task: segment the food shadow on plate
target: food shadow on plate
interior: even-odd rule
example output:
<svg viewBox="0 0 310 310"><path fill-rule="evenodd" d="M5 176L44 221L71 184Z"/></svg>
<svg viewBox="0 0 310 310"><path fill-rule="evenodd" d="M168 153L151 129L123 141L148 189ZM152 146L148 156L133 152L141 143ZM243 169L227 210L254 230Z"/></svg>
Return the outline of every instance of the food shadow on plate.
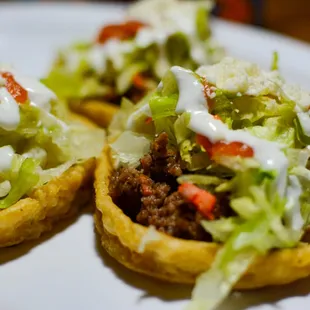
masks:
<svg viewBox="0 0 310 310"><path fill-rule="evenodd" d="M20 244L15 245L8 247L0 248L0 266L4 265L27 254L34 248L53 238L53 237L57 235L65 230L79 219L81 215L86 214L91 214L93 210L94 206L94 202L90 202L86 204L82 211L70 218L64 220L54 225L52 230L48 232L42 234L42 236L37 239L26 241Z"/></svg>
<svg viewBox="0 0 310 310"><path fill-rule="evenodd" d="M104 265L112 270L114 274L128 285L135 287L143 292L138 301L139 302L147 298L158 298L166 302L189 300L191 296L192 286L188 285L182 285L166 283L152 278L148 276L139 274L128 269L119 263L114 259L102 248L98 234L95 234L95 241L97 253L100 257ZM310 278L300 280L288 285L271 287L243 292L235 292L216 310L243 310L260 305L267 305L271 307L270 309L282 309L280 304L283 299L294 297L300 297L307 296L310 292Z"/></svg>
<svg viewBox="0 0 310 310"><path fill-rule="evenodd" d="M101 245L100 238L96 232L95 236L96 240L95 241L97 254L102 260L104 266L110 268L116 276L127 284L138 289L142 290L144 293L140 297L138 301L139 302L146 298L155 297L162 299L164 301L170 301L185 300L190 298L191 294L192 286L188 285L174 284L170 284L150 277L146 275L143 275L128 269L119 263L106 252Z"/></svg>
<svg viewBox="0 0 310 310"><path fill-rule="evenodd" d="M306 278L287 285L277 286L254 290L243 292L235 292L216 310L244 310L250 307L261 306L269 306L268 309L284 309L281 305L284 299L293 298L304 297L310 294L310 278Z"/></svg>

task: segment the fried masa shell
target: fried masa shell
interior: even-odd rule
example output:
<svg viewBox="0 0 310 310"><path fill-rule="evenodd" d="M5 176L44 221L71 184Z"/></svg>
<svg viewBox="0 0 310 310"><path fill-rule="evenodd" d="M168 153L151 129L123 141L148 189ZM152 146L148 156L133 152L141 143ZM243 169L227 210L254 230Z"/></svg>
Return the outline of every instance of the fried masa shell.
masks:
<svg viewBox="0 0 310 310"><path fill-rule="evenodd" d="M81 114L85 116L91 120L99 126L104 128L108 127L109 123L111 122L112 118L119 108L117 105L105 101L95 100L85 100L82 102L70 102L70 108L75 112Z"/></svg>
<svg viewBox="0 0 310 310"><path fill-rule="evenodd" d="M37 188L26 198L20 200L12 206L6 209L0 211L0 248L18 244L24 241L39 238L41 234L51 230L56 222L74 216L87 201L91 198L92 192L93 173L96 165L96 158L92 158L74 165L61 175L44 185ZM86 120L79 116L70 116L71 120L84 123L89 126L93 126L86 118Z"/></svg>
<svg viewBox="0 0 310 310"><path fill-rule="evenodd" d="M109 177L113 170L111 160L109 147L107 145L98 161L95 173L96 208L95 217L95 226L100 236L102 245L107 252L119 262L131 270L170 282L190 284L194 283L197 276L209 269L220 246L219 244L213 243L184 240L172 237L162 233L157 233L161 236L158 240L147 243L143 252L138 251L143 238L148 232L147 228L139 224L134 223L113 203L108 191ZM252 289L266 286L286 284L310 275L310 246L302 242L297 248L291 249L274 250L264 256L257 258L237 284L234 289Z"/></svg>

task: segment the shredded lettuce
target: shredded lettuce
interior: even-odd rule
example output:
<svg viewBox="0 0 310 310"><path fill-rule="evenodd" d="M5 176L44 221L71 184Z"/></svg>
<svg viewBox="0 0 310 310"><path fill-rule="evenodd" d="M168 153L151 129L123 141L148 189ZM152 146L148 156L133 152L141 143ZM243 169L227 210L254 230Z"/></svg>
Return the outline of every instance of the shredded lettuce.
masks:
<svg viewBox="0 0 310 310"><path fill-rule="evenodd" d="M71 166L79 162L99 155L103 147L105 140L105 134L103 130L95 127L91 128L71 117L67 106L61 106L57 99L52 99L49 106L43 108L33 103L27 102L19 106L20 120L18 127L15 130L7 131L0 127L0 147L9 146L12 150L12 162L10 169L6 168L5 171L0 171L0 209L8 208L22 198L26 196L38 186L42 185L54 178L59 176Z"/></svg>
<svg viewBox="0 0 310 310"><path fill-rule="evenodd" d="M271 65L271 69L272 71L280 69L279 68L278 66L279 58L278 52L274 51L276 52L273 52L273 56Z"/></svg>
<svg viewBox="0 0 310 310"><path fill-rule="evenodd" d="M37 166L37 162L31 158L27 158L23 160L23 161L19 169L18 168L18 173L16 177L11 181L11 188L7 196L0 200L0 209L4 209L9 207L15 203L21 198L25 195L38 183L40 178L36 170Z"/></svg>
<svg viewBox="0 0 310 310"><path fill-rule="evenodd" d="M152 115L152 118L154 121L163 118L176 115L175 108L176 110L177 99L177 95L165 96L166 97L154 95L150 100L149 103Z"/></svg>
<svg viewBox="0 0 310 310"><path fill-rule="evenodd" d="M214 310L230 292L232 288L237 282L259 254L263 254L273 248L291 247L295 246L301 237L300 233L284 225L282 221L285 211L286 201L273 193L270 180L266 179L261 186L250 186L250 196L241 197L235 206L235 210L239 217L218 220L213 222L208 222L204 221L202 224L205 229L213 235L214 239L225 243L218 252L210 270L199 276L192 294L192 300L187 309L195 310L199 309ZM249 199L252 206L247 210L249 203ZM253 206L255 210L253 213Z"/></svg>
<svg viewBox="0 0 310 310"><path fill-rule="evenodd" d="M150 140L143 136L134 133L129 131L124 131L118 138L115 142L110 145L113 153L113 157L117 164L125 165L131 167L136 167L140 164L140 159L149 151L150 147Z"/></svg>
<svg viewBox="0 0 310 310"><path fill-rule="evenodd" d="M52 70L46 78L42 79L42 83L44 84L55 92L59 98L64 98L77 99L86 97L101 96L108 96L112 91L110 86L101 84L99 80L93 77L86 76L88 77L81 76L75 73L68 72L63 69L56 68Z"/></svg>
<svg viewBox="0 0 310 310"><path fill-rule="evenodd" d="M189 40L187 36L181 32L178 32L168 37L165 47L165 52L167 56L167 58L171 66L176 65L187 67L187 68L192 69L194 68L194 64L190 57L190 44Z"/></svg>
<svg viewBox="0 0 310 310"><path fill-rule="evenodd" d="M201 224L205 230L211 234L215 242L219 242L222 243L227 241L227 240L236 229L242 222L241 218L235 217L230 217L228 218L222 218L217 220L211 221L202 221Z"/></svg>
<svg viewBox="0 0 310 310"><path fill-rule="evenodd" d="M298 117L296 117L294 121L295 128L296 132L296 138L300 144L302 146L306 146L310 145L310 137L305 134Z"/></svg>
<svg viewBox="0 0 310 310"><path fill-rule="evenodd" d="M183 183L191 183L201 185L218 185L224 182L223 180L215 176L206 175L192 174L185 174L177 178L178 183L182 184Z"/></svg>
<svg viewBox="0 0 310 310"><path fill-rule="evenodd" d="M199 39L202 40L207 40L211 35L211 31L209 25L209 15L207 10L204 9L206 8L200 7L202 8L198 8L196 16L196 27Z"/></svg>
<svg viewBox="0 0 310 310"><path fill-rule="evenodd" d="M188 125L190 121L190 114L188 113L183 113L182 115L178 117L174 124L174 131L177 143L180 144L185 141L185 140L190 139L193 137L193 133L188 127Z"/></svg>
<svg viewBox="0 0 310 310"><path fill-rule="evenodd" d="M146 71L147 67L144 63L134 63L132 64L131 64L123 70L117 78L116 83L116 89L119 94L123 94L131 87L134 76L139 73L142 72Z"/></svg>
<svg viewBox="0 0 310 310"><path fill-rule="evenodd" d="M171 65L178 65L194 70L201 65L215 62L221 59L225 53L223 48L213 40L209 24L210 2L202 1L181 1L167 0L165 6L165 12L154 7L153 1L146 1L143 11L151 12L150 16L142 15L134 5L129 7L128 12L131 12L133 19L138 20L148 25L137 33L136 37L123 40L112 39L102 44L97 42L78 42L62 49L59 53L48 75L43 81L46 85L55 91L59 97L64 98L69 102L75 99L83 99L91 97L98 97L106 99L117 100L121 95L131 96L131 90L135 88L132 77L137 73L143 73L148 79L147 91L155 89L163 74L168 70ZM171 18L172 13L178 18ZM184 20L180 25L179 20ZM130 99L134 100L134 94Z"/></svg>
<svg viewBox="0 0 310 310"><path fill-rule="evenodd" d="M122 98L119 111L115 114L108 128L108 132L110 137L116 137L126 129L128 117L134 112L134 105L130 100L126 98Z"/></svg>
<svg viewBox="0 0 310 310"><path fill-rule="evenodd" d="M122 131L126 138L118 139L112 146L114 158L122 165L136 167L140 164L140 159L149 150L151 138L162 132L167 132L169 139L169 144L178 150L182 161L183 175L177 178L178 184L191 183L208 191L217 198L216 208L222 201L229 206L230 216L223 212L220 217L213 220L203 220L201 224L206 231L212 235L213 240L222 244L210 269L199 277L188 309L197 310L201 309L208 310L214 309L229 293L251 264L257 257L275 249L289 248L297 246L303 234L304 226L310 224L310 198L309 141L300 125L297 115L297 103L281 95L280 91L275 94L270 90L278 87L266 80L267 86L258 84L263 88L259 95L251 95L252 89L247 92L230 92L218 88L210 82L210 94L206 109L197 110L195 101L190 112L180 113L176 111L180 92L177 81L172 72L168 71L164 76L155 93L150 96L141 108L131 114L127 120L127 127L130 122L130 131ZM201 125L210 142L223 142L209 147L213 150L220 145L225 150L223 143L242 142L251 146L255 155L247 157L222 153L214 159L198 142L197 134L202 132L191 130L190 115L197 113L210 116L206 112L219 119L231 130L238 130L256 137L274 142L279 152L283 152L283 171L279 171L278 167L274 164L274 170L270 168L274 163L267 157L263 160L263 150L240 135L240 139L230 131L222 134L217 128L216 123L211 122L206 126ZM257 78L258 68L245 66L242 70L246 77ZM149 125L140 126L147 116L151 118L153 132L148 135L145 130ZM269 72L271 77L276 76L277 72ZM196 74L197 81L203 78ZM222 79L221 74L213 79ZM235 74L234 67L229 73ZM250 75L246 70L253 70ZM213 132L208 137L208 130ZM223 76L227 73L223 70ZM214 90L215 96L211 96Z"/></svg>

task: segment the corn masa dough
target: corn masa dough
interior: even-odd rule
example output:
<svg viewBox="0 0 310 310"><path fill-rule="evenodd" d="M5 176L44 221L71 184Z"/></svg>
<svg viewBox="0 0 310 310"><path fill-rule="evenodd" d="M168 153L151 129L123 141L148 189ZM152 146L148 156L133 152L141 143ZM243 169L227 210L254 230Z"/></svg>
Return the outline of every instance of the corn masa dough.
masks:
<svg viewBox="0 0 310 310"><path fill-rule="evenodd" d="M68 218L72 217L77 214L81 207L87 203L91 197L92 193L92 188L93 174L96 163L96 158L91 158L83 162L72 166L65 172L58 177L53 179L46 184L37 188L26 198L20 200L15 204L8 208L0 211L0 248L18 244L24 241L39 238L41 234L51 230L56 222ZM80 116L71 115L70 119L80 123L81 122L88 126L95 126L85 119Z"/></svg>
<svg viewBox="0 0 310 310"><path fill-rule="evenodd" d="M143 238L148 232L147 228L139 224L133 223L113 202L108 192L109 177L113 170L108 146L106 146L98 161L95 173L96 211L94 216L96 229L100 236L102 245L106 251L120 263L130 269L165 281L178 283L193 284L197 276L209 269L220 246L219 244L178 239L158 232L160 239L147 243L143 252L139 252L139 247ZM289 249L275 250L264 256L257 258L237 284L234 289L252 289L266 286L287 284L310 275L310 246L302 242L297 248Z"/></svg>
<svg viewBox="0 0 310 310"><path fill-rule="evenodd" d="M88 99L81 102L71 102L69 105L71 109L75 112L85 116L91 120L99 126L105 128L109 125L115 113L118 111L119 107L116 105L105 101L95 100L88 100Z"/></svg>

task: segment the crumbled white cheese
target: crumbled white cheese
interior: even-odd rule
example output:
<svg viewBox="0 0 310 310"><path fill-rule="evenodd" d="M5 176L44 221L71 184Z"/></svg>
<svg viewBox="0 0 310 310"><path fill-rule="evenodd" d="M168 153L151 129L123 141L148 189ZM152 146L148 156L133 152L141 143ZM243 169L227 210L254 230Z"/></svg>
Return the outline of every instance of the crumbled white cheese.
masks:
<svg viewBox="0 0 310 310"><path fill-rule="evenodd" d="M202 66L197 71L198 74L204 76L211 83L224 90L235 94L240 93L244 95L257 96L270 94L277 95L279 91L279 87L284 83L277 71L273 71L269 72L261 70L256 64L238 60L230 57L226 57L220 63L210 66Z"/></svg>
<svg viewBox="0 0 310 310"><path fill-rule="evenodd" d="M302 90L299 86L295 85L288 85L286 84L282 86L283 93L290 99L296 102L296 108L297 112L309 110L310 106L310 94Z"/></svg>
<svg viewBox="0 0 310 310"><path fill-rule="evenodd" d="M193 6L193 1L165 0L146 0L142 1L139 1L135 4L129 7L127 14L128 19L137 19L151 26L152 28L161 30L168 29L171 34L176 31L180 31L187 34L196 34L196 14L199 7L203 7L209 10L213 7L212 1L203 0L197 1L196 0ZM146 12L150 12L150 14L146 14Z"/></svg>
<svg viewBox="0 0 310 310"><path fill-rule="evenodd" d="M198 74L204 77L218 88L222 89L233 94L254 96L269 95L276 97L283 98L283 97L296 102L296 111L299 112L308 110L310 106L310 94L302 90L299 86L287 85L284 80L280 75L278 71L266 71L261 69L255 64L230 57L225 57L222 61L214 65L204 66L200 67L197 71Z"/></svg>

